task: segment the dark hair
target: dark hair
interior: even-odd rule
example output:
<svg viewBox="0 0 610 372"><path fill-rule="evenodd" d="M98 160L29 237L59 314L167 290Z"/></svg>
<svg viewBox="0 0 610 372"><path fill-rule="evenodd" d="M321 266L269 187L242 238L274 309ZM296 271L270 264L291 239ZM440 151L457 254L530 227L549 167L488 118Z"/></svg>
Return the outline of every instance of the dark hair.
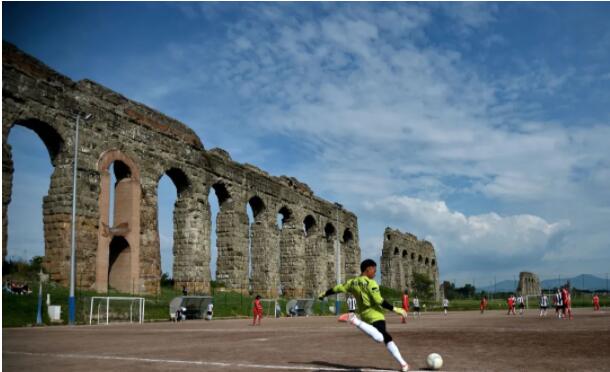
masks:
<svg viewBox="0 0 610 372"><path fill-rule="evenodd" d="M361 272L364 272L367 268L372 266L376 267L377 266L375 262L376 261L374 261L370 259L363 260L360 266Z"/></svg>
<svg viewBox="0 0 610 372"><path fill-rule="evenodd" d="M258 295L254 298L259 299L262 297L259 295Z"/></svg>

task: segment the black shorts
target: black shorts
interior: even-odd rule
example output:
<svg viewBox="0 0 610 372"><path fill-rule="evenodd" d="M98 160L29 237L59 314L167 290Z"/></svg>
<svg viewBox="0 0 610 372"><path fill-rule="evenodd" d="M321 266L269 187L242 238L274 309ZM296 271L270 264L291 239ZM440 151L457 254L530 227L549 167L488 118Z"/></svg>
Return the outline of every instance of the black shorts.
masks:
<svg viewBox="0 0 610 372"><path fill-rule="evenodd" d="M446 306L444 306L444 310L448 310L448 307Z"/></svg>
<svg viewBox="0 0 610 372"><path fill-rule="evenodd" d="M377 329L383 336L384 342L384 344L387 344L392 341L392 337L391 336L386 330L386 325L385 320L382 320L374 322L371 325Z"/></svg>
<svg viewBox="0 0 610 372"><path fill-rule="evenodd" d="M421 311L420 310L420 307L414 307L414 311L417 312Z"/></svg>
<svg viewBox="0 0 610 372"><path fill-rule="evenodd" d="M548 307L549 306L540 306L540 309L546 310Z"/></svg>
<svg viewBox="0 0 610 372"><path fill-rule="evenodd" d="M520 305L519 303L519 308L522 309L526 306L522 303Z"/></svg>
<svg viewBox="0 0 610 372"><path fill-rule="evenodd" d="M349 313L353 313L356 311L354 310L348 310Z"/></svg>

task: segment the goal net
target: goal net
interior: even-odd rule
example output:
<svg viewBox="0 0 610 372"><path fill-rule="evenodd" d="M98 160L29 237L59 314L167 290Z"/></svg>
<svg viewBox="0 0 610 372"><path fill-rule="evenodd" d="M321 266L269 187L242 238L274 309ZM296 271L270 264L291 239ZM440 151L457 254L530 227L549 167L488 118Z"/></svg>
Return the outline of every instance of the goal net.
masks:
<svg viewBox="0 0 610 372"><path fill-rule="evenodd" d="M93 324L94 319L98 324L103 323L108 324L118 322L134 322L143 323L145 311L145 299L142 297L92 297L90 305L90 319L89 324Z"/></svg>
<svg viewBox="0 0 610 372"><path fill-rule="evenodd" d="M260 299L260 302L263 308L263 315L266 317L276 317L276 318L281 316L281 309L277 300L275 299Z"/></svg>

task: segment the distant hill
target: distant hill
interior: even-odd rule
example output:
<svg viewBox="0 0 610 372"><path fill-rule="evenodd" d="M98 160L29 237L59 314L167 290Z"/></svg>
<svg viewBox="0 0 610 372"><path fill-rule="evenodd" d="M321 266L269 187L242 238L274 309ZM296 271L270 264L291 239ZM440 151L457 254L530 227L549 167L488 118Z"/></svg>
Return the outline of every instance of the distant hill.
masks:
<svg viewBox="0 0 610 372"><path fill-rule="evenodd" d="M605 278L601 278L588 274L582 274L575 277L569 278L546 279L541 282L542 289L550 289L565 285L568 280L572 288L583 289L590 291L602 290L606 290L608 284ZM495 284L495 292L508 292L516 290L515 280L505 280ZM488 292L494 292L494 285L489 286L475 288L477 292L485 291Z"/></svg>

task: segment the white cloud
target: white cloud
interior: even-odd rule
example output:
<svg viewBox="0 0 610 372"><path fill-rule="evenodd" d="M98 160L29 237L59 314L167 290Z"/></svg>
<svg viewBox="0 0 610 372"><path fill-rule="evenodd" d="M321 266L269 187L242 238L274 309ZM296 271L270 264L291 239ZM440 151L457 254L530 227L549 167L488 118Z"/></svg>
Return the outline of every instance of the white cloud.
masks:
<svg viewBox="0 0 610 372"><path fill-rule="evenodd" d="M540 263L542 259L556 255L556 247L549 244L556 236L565 232L572 226L568 220L549 222L538 216L527 214L501 216L494 212L468 216L461 212L452 210L441 200L425 200L404 196L390 196L381 199L366 201L364 205L367 211L377 216L390 215L394 220L401 221L400 226L408 226L408 231L419 235L420 239L425 238L433 242L440 261L445 268L450 268L450 263L457 266L463 266L474 269L483 257L494 267L506 265L506 258L515 261L514 270L520 270L525 262L535 262Z"/></svg>

